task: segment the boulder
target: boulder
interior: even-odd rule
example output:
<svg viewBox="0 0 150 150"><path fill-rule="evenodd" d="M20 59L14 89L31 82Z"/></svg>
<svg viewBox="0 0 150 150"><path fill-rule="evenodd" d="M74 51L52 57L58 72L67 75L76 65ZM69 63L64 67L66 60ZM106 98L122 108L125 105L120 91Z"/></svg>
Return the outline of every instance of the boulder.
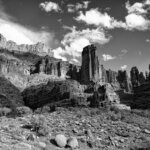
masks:
<svg viewBox="0 0 150 150"><path fill-rule="evenodd" d="M60 134L58 134L57 136L56 134L55 140L56 144L60 147L61 147L61 148L66 146L67 144L67 139L64 135Z"/></svg>
<svg viewBox="0 0 150 150"><path fill-rule="evenodd" d="M73 149L76 148L80 147L79 146L79 145L78 141L76 137L72 137L67 141L67 145Z"/></svg>
<svg viewBox="0 0 150 150"><path fill-rule="evenodd" d="M112 108L116 110L116 109L121 110L129 110L130 112L131 108L131 107L124 104L113 104Z"/></svg>

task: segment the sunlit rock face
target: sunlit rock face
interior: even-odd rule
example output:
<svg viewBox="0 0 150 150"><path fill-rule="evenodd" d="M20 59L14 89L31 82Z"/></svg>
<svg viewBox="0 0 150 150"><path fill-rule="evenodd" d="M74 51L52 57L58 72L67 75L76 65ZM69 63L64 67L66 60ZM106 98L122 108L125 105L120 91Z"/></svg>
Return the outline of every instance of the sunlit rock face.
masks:
<svg viewBox="0 0 150 150"><path fill-rule="evenodd" d="M46 47L43 43L39 42L35 44L31 45L25 44L17 45L15 42L11 41L7 41L5 37L4 36L0 34L0 48L6 49L10 51L26 52L32 53L40 55L47 55L45 54L52 56L53 56L52 50L51 52L49 49L46 48Z"/></svg>

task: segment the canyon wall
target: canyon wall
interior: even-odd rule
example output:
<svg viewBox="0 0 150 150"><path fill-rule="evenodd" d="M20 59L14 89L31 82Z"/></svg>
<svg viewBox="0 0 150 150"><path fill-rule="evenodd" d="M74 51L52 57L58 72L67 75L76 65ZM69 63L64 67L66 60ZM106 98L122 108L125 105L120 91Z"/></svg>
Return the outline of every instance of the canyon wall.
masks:
<svg viewBox="0 0 150 150"><path fill-rule="evenodd" d="M41 55L48 55L53 56L53 54L51 50L46 48L46 47L43 43L39 42L35 44L31 45L25 44L17 45L15 42L11 41L7 41L5 37L4 36L0 34L0 48L9 50L10 51L15 51L13 50L20 52L28 52Z"/></svg>

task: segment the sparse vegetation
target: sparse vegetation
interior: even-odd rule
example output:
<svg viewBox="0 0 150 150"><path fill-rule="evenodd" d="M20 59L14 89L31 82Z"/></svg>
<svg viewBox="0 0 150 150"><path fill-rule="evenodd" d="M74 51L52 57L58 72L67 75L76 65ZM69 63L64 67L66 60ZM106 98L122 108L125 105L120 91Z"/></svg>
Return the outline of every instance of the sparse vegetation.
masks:
<svg viewBox="0 0 150 150"><path fill-rule="evenodd" d="M12 111L10 108L4 107L2 108L0 108L0 118L2 116L6 116L10 114Z"/></svg>
<svg viewBox="0 0 150 150"><path fill-rule="evenodd" d="M32 128L32 130L36 132L38 134L36 135L42 136L46 136L48 133L48 128L46 118L42 115L33 115L30 121Z"/></svg>
<svg viewBox="0 0 150 150"><path fill-rule="evenodd" d="M32 114L32 110L28 107L24 106L20 106L22 107L18 107L16 108L17 114L18 116L22 116Z"/></svg>

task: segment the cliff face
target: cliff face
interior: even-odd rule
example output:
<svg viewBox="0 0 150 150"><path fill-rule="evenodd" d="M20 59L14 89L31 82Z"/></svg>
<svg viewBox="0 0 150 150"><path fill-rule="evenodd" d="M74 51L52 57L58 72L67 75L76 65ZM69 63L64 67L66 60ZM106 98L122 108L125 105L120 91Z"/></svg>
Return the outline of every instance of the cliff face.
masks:
<svg viewBox="0 0 150 150"><path fill-rule="evenodd" d="M122 89L123 89L127 92L131 92L132 90L132 85L131 81L128 76L126 71L119 70L121 71L118 71L117 79Z"/></svg>
<svg viewBox="0 0 150 150"><path fill-rule="evenodd" d="M49 54L51 56L53 55L51 51L46 48L44 44L39 42L36 44L31 45L25 44L17 45L15 42L11 41L7 41L5 37L4 36L0 34L0 48L4 49L8 49L10 51L15 51L13 50L20 52L28 52L36 54L43 55Z"/></svg>
<svg viewBox="0 0 150 150"><path fill-rule="evenodd" d="M117 81L117 72L115 72L109 69L110 70L106 70L103 65L100 65L100 64L97 53L96 47L94 45L90 45L86 47L83 50L82 54L82 58L81 75L81 81L86 84L87 84L91 81L97 82L108 83L116 83Z"/></svg>
<svg viewBox="0 0 150 150"><path fill-rule="evenodd" d="M88 46L83 49L82 55L82 59L81 74L81 78L83 79L81 79L83 83L89 83L91 81L98 81L100 78L100 70L99 66L100 68L99 61L97 55L96 47L94 45L90 45Z"/></svg>
<svg viewBox="0 0 150 150"><path fill-rule="evenodd" d="M80 78L80 67L72 64L69 64L69 62L63 62L62 60L56 59L55 58L46 56L47 57L42 58L36 65L36 70L37 68L36 72L39 73L43 73L48 75L52 75L63 78L67 78L68 77L75 80L79 80Z"/></svg>
<svg viewBox="0 0 150 150"><path fill-rule="evenodd" d="M8 74L14 74L18 76L29 76L35 74L39 74L43 73L44 74L62 78L70 78L78 81L84 84L89 84L90 81L97 82L107 83L111 83L116 84L117 82L117 73L111 70L106 70L103 65L100 65L98 57L96 48L94 45L90 45L84 48L82 54L82 63L81 67L73 64L68 63L70 62L65 62L59 59L57 59L48 55L44 56L38 55L43 49L44 45L39 43L35 45L16 45L16 43L8 41L1 35L0 36L0 70L1 74L7 75Z"/></svg>

